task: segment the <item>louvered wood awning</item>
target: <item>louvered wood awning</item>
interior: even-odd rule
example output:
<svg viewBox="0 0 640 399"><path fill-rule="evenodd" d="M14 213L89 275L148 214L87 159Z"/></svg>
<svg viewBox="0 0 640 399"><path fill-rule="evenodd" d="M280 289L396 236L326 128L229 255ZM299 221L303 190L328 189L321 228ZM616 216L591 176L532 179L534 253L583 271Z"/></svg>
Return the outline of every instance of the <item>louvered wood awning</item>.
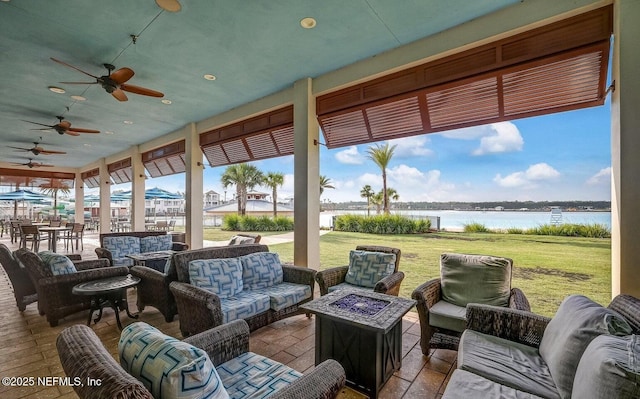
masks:
<svg viewBox="0 0 640 399"><path fill-rule="evenodd" d="M185 152L185 140L181 140L144 153L142 153L142 161L146 169L151 177L157 177L170 175L184 172L186 171Z"/></svg>
<svg viewBox="0 0 640 399"><path fill-rule="evenodd" d="M89 188L95 188L100 186L100 175L99 168L97 168L84 172L81 173L81 178L86 186Z"/></svg>
<svg viewBox="0 0 640 399"><path fill-rule="evenodd" d="M211 166L220 166L293 154L294 150L293 117L293 105L262 114L227 126L200 134L200 147Z"/></svg>
<svg viewBox="0 0 640 399"><path fill-rule="evenodd" d="M16 187L16 189L20 187L43 188L73 188L75 183L75 176L73 173L55 172L36 170L29 170L5 168L0 168L0 185L7 185Z"/></svg>
<svg viewBox="0 0 640 399"><path fill-rule="evenodd" d="M127 158L107 165L108 172L112 181L116 184L128 183L132 181L132 175L131 158Z"/></svg>
<svg viewBox="0 0 640 399"><path fill-rule="evenodd" d="M332 148L453 129L583 108L603 104L605 99L607 70L612 29L612 7L609 6L448 57L324 95L317 98L318 118L328 147Z"/></svg>

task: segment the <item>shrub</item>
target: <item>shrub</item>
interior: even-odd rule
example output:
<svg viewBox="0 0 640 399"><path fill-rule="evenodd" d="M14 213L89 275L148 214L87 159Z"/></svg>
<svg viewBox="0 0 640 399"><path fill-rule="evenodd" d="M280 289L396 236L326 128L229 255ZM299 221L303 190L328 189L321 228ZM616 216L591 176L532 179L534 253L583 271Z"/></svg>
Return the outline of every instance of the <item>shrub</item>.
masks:
<svg viewBox="0 0 640 399"><path fill-rule="evenodd" d="M222 226L222 230L239 231L292 231L294 227L293 219L286 217L277 217L274 219L268 216L261 216L257 217L251 216L239 216L236 214L224 215Z"/></svg>
<svg viewBox="0 0 640 399"><path fill-rule="evenodd" d="M509 228L507 228L506 233L509 234L525 234L525 230L521 228L511 227Z"/></svg>
<svg viewBox="0 0 640 399"><path fill-rule="evenodd" d="M422 220L414 220L398 215L377 215L373 216L353 215L340 215L335 218L334 226L334 230L341 231L377 234L411 234L428 232L431 225L430 220L420 219Z"/></svg>
<svg viewBox="0 0 640 399"><path fill-rule="evenodd" d="M546 224L538 226L534 228L527 229L526 233L534 235L551 235L558 236L577 237L600 238L611 238L611 233L607 226L600 224L574 224L564 223L566 224L554 225Z"/></svg>
<svg viewBox="0 0 640 399"><path fill-rule="evenodd" d="M464 226L464 232L469 233L486 233L491 232L485 225L477 222L473 222L462 225Z"/></svg>

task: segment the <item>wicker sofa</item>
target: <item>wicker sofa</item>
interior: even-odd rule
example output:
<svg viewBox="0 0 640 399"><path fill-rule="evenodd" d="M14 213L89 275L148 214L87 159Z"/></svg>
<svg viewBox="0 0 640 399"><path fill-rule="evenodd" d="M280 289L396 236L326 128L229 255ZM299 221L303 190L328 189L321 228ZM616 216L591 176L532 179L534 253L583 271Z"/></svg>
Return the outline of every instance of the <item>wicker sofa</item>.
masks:
<svg viewBox="0 0 640 399"><path fill-rule="evenodd" d="M145 399L153 399L152 394L142 383L123 369L104 346L93 330L83 325L74 325L63 330L57 340L57 350L65 373L73 382L75 377L84 382L89 380L100 381L100 385L91 386L86 383L73 386L79 398L104 399L110 398ZM345 372L338 362L330 359L316 366L314 370L300 377L284 387L275 386L273 393L267 396L272 399L324 399L335 398L345 384ZM206 351L214 366L219 370L227 363L249 353L249 328L245 321L237 321L214 328L185 339L184 342ZM237 378L235 375L230 379L255 386L261 383L256 377ZM273 360L266 358L270 365L280 365ZM228 383L223 379L224 388L229 389ZM230 393L232 398L237 396Z"/></svg>
<svg viewBox="0 0 640 399"><path fill-rule="evenodd" d="M167 236L167 231L146 231L142 232L123 232L103 233L99 235L100 247L95 249L98 258L104 258L109 260L110 265L117 266L133 266L133 260L123 254L134 254L148 251L141 250L140 240L148 237ZM185 243L174 242L170 239L171 246L166 248L176 251L182 251L188 249L188 245ZM132 238L131 242L126 241L128 237Z"/></svg>
<svg viewBox="0 0 640 399"><path fill-rule="evenodd" d="M458 368L453 372L442 399L468 399L496 397L505 398L557 398L566 397L599 399L640 397L640 364L637 360L640 354L640 300L627 295L618 295L606 309L584 297L572 296L564 300L553 319L520 310L489 305L469 304L467 308L467 328L461 338L458 353Z"/></svg>
<svg viewBox="0 0 640 399"><path fill-rule="evenodd" d="M73 261L77 272L69 274L53 275L50 269L42 260L39 255L26 249L19 249L14 253L20 262L24 265L37 292L39 313L46 316L47 321L53 327L58 325L59 320L69 315L91 307L91 298L72 294L73 287L79 283L116 276L128 275L128 267L111 267L106 259L100 259L77 261Z"/></svg>
<svg viewBox="0 0 640 399"><path fill-rule="evenodd" d="M222 309L221 298L216 294L190 284L189 269L189 263L196 260L202 260L218 258L233 258L260 252L268 252L268 246L260 244L244 244L221 247L215 247L186 251L175 254L172 259L177 275L177 281L171 282L170 287L175 299L180 317L180 330L184 336L189 336L220 325L224 323L224 315ZM308 268L282 265L283 282L309 286L310 296L292 305L276 310L269 307L259 313L244 318L252 331L278 320L305 312L298 306L313 299L316 271Z"/></svg>
<svg viewBox="0 0 640 399"><path fill-rule="evenodd" d="M36 289L28 274L27 270L19 265L9 249L5 244L0 244L0 262L5 270L12 284L16 304L20 312L23 312L29 304L36 302L38 298Z"/></svg>

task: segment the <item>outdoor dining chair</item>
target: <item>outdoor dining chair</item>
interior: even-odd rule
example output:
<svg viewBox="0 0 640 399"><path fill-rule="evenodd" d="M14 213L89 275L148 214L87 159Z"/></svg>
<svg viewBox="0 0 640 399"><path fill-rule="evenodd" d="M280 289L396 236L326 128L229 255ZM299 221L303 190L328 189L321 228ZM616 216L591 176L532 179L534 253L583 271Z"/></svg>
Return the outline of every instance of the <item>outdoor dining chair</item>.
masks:
<svg viewBox="0 0 640 399"><path fill-rule="evenodd" d="M38 226L30 225L20 225L20 240L19 247L26 248L27 243L31 242L31 247L34 252L38 252L40 242L43 241L48 240L48 237L43 237L39 231Z"/></svg>

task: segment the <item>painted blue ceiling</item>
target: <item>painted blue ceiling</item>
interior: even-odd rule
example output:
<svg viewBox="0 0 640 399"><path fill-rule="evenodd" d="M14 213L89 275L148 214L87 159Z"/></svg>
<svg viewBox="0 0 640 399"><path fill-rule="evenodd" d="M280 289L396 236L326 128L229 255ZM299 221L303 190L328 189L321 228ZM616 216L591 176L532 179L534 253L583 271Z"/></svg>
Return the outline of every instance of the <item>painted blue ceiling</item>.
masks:
<svg viewBox="0 0 640 399"><path fill-rule="evenodd" d="M271 0L181 0L182 10L177 13L162 11L153 0L1 0L0 5L0 141L0 162L27 162L26 155L5 146L29 147L42 136L42 147L68 151L68 156L39 156L37 161L68 167L78 167L173 131L191 122L198 121L289 87L301 77L315 77L444 30L518 2L520 0L347 0ZM128 94L129 102L118 102L97 85L64 85L62 81L93 81L90 77L51 61L52 56L98 76L106 74L102 63L131 67L136 74L128 83L161 91L173 104L165 105L157 98ZM31 130L37 127L22 120L48 124L57 123L55 115L63 115L73 126L102 130L100 134L84 134L79 137ZM300 20L305 17L315 17L318 25L312 30L301 29ZM48 90L49 85L66 89L66 94L56 94ZM87 101L75 102L70 95L83 95ZM203 74L215 74L215 82L203 79ZM125 120L134 121L133 125L123 124ZM138 36L134 44L130 35Z"/></svg>

